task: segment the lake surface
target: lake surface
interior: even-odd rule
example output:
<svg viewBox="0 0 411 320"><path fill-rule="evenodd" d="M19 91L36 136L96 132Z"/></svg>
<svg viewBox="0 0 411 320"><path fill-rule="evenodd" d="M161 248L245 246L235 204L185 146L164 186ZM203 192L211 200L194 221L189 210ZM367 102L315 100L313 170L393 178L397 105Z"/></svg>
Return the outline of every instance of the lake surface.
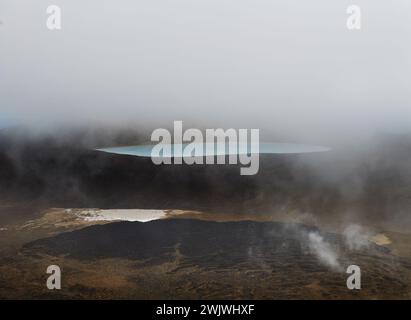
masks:
<svg viewBox="0 0 411 320"><path fill-rule="evenodd" d="M192 155L183 152L185 147L189 145L196 146L200 152L195 156L210 156L251 153L251 146L246 144L239 144L237 150L229 150L228 145L215 143L213 148L207 148L210 144L205 143L203 144L177 144L163 145L165 146L169 146L169 152L165 151L162 157L188 157ZM259 154L299 154L306 153L325 152L331 150L330 148L322 146L286 143L259 143ZM134 146L129 146L106 148L96 149L96 150L109 153L145 157L151 157L152 148L156 145L132 145Z"/></svg>

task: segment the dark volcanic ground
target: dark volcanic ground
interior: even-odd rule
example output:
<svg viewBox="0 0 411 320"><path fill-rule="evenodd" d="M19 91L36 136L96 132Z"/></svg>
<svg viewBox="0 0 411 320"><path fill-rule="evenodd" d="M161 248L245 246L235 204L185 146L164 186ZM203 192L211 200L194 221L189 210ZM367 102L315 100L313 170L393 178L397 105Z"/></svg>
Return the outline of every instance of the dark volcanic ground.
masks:
<svg viewBox="0 0 411 320"><path fill-rule="evenodd" d="M307 271L312 264L319 271L327 270L327 266L313 261L318 260L311 252L308 236L311 233L321 233L318 229L296 224L245 221L231 222L218 222L183 219L167 219L143 223L139 222L120 222L93 226L70 232L60 234L54 237L38 240L27 244L24 248L55 256L60 255L81 260L92 260L104 258L120 258L151 261L165 261L174 259L177 251L181 254L185 263L207 268L222 268L251 263L256 259L266 264L274 271L283 269L286 264ZM344 243L341 236L329 233L322 233L323 239L342 254L348 254L349 250ZM388 256L389 250L371 243L362 254L377 255L382 257ZM296 257L302 257L300 261L293 261Z"/></svg>
<svg viewBox="0 0 411 320"><path fill-rule="evenodd" d="M239 298L254 299L258 298L339 299L375 298L402 299L409 298L411 266L410 260L400 258L391 254L389 249L369 243L365 247L351 250L341 235L322 232L315 228L295 224L243 221L225 223L184 219L165 219L145 223L133 222L122 222L93 226L47 238L40 239L26 244L22 253L26 262L31 260L31 265L46 266L53 263L62 266L64 275L64 289L59 292L48 291L41 284L45 280L38 276L30 279L33 286L26 289L26 295L39 298L146 298L152 299ZM348 290L346 286L347 275L344 270L351 264L360 265L362 272L362 289L358 291ZM337 265L330 265L323 255L336 254ZM310 240L312 235L317 239L321 239L320 243ZM28 277L33 274L23 273ZM6 293L0 290L0 295Z"/></svg>

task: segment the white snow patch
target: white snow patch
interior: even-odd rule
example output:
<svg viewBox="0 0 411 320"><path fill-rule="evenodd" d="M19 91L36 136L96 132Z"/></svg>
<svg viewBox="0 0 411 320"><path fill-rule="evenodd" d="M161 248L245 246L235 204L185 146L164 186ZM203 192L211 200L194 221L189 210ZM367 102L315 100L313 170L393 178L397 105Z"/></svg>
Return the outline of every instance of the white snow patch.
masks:
<svg viewBox="0 0 411 320"><path fill-rule="evenodd" d="M166 214L165 210L136 209L87 209L83 210L76 211L77 216L87 221L133 221L146 222L160 219L165 218Z"/></svg>

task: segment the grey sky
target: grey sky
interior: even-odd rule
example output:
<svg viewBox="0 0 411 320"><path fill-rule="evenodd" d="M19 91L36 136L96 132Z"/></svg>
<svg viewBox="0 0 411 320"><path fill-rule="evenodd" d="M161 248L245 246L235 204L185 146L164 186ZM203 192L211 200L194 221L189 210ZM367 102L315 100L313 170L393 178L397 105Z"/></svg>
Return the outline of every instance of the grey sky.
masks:
<svg viewBox="0 0 411 320"><path fill-rule="evenodd" d="M260 128L265 134L300 141L316 139L320 142L344 136L367 135L377 130L401 130L411 126L411 2L407 0L337 0L139 0L135 1L93 0L50 0L46 1L0 0L0 110L38 126L50 123L83 123L98 122L118 125L133 124L147 127L170 126L173 120L183 120L186 126ZM361 5L363 30L353 32L346 29L346 7L351 4ZM62 9L62 31L49 31L46 27L46 7L57 3Z"/></svg>

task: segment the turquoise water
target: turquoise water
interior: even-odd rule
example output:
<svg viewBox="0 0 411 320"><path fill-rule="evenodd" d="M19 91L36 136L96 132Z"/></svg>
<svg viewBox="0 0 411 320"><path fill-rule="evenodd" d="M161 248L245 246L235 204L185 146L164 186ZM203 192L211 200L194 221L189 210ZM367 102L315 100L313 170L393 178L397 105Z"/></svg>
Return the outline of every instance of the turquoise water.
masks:
<svg viewBox="0 0 411 320"><path fill-rule="evenodd" d="M322 146L300 144L284 143L259 143L259 154L297 154L321 152L325 152L330 150L330 148ZM231 152L226 144L214 144L214 150L207 150L207 143L203 144L194 144L200 150L200 154L196 154L196 156L215 156L219 155L242 154L250 153L251 147L245 144L239 144L237 151ZM151 151L155 145L133 145L135 146L130 146L96 149L96 150L109 153L145 157L151 157ZM178 157L191 156L184 153L184 148L190 144L176 144L174 145L169 145L172 153L166 153L161 156L166 157Z"/></svg>

